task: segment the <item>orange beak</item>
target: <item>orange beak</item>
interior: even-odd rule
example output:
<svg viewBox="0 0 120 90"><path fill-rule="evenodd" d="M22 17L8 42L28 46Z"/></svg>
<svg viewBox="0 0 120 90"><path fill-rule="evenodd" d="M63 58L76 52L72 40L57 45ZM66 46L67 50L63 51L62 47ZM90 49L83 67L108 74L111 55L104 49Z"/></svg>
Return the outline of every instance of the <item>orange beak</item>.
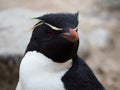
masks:
<svg viewBox="0 0 120 90"><path fill-rule="evenodd" d="M65 37L68 41L75 42L79 39L78 34L76 31L77 30L71 29L69 29L69 32L67 32L63 33L63 37Z"/></svg>

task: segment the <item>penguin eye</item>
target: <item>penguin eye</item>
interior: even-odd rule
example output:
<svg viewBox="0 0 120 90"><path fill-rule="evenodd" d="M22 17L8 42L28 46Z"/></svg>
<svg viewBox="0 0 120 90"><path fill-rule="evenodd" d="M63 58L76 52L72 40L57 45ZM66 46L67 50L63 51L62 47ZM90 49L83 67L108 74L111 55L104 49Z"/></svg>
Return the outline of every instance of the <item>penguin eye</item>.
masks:
<svg viewBox="0 0 120 90"><path fill-rule="evenodd" d="M49 37L53 36L53 32L47 32L47 34Z"/></svg>

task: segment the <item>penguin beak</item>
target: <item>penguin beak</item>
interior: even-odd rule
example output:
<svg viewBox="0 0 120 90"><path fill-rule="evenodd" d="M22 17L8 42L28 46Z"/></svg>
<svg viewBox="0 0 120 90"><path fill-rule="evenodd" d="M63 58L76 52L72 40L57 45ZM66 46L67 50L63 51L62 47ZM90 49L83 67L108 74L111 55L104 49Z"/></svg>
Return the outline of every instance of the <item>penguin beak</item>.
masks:
<svg viewBox="0 0 120 90"><path fill-rule="evenodd" d="M78 41L79 38L78 35L77 31L75 29L71 29L71 27L68 32L62 33L62 36L68 40L69 41L74 43L74 42Z"/></svg>

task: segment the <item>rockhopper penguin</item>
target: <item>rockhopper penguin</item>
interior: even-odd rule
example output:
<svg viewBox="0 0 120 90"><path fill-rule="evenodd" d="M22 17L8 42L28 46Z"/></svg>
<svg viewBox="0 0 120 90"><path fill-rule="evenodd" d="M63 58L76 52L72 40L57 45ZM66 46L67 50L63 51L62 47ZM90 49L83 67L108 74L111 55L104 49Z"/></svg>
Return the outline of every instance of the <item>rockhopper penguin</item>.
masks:
<svg viewBox="0 0 120 90"><path fill-rule="evenodd" d="M19 77L19 81L16 90L104 90L104 88L101 84L97 79L91 70L88 66L77 54L78 47L79 43L79 39L77 31L78 29L78 13L73 14L69 13L60 13L56 14L50 13L52 14L47 14L40 17L34 18L39 20L39 21L35 26L34 24L34 29L29 43L27 47L25 55L22 60L20 66Z"/></svg>

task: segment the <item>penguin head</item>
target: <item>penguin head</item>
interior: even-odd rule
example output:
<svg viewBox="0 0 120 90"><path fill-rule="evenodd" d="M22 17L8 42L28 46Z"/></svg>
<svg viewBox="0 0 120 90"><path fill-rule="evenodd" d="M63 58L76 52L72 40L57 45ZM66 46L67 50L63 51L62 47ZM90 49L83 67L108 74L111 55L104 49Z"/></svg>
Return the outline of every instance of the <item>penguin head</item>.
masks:
<svg viewBox="0 0 120 90"><path fill-rule="evenodd" d="M53 14L47 14L40 17L34 18L39 20L39 21L34 27L34 28L31 39L26 50L26 52L31 51L35 51L39 52L43 54L49 58L56 62L60 62L61 63L73 58L76 56L79 42L79 39L77 31L78 21L78 13L73 14L69 13L61 13L55 14L51 13Z"/></svg>

